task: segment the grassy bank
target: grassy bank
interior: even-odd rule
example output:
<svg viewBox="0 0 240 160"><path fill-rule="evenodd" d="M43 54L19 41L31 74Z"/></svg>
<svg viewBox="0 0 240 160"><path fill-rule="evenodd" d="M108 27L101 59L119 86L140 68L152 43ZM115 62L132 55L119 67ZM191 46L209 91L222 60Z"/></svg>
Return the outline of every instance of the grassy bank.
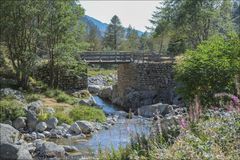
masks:
<svg viewBox="0 0 240 160"><path fill-rule="evenodd" d="M72 95L60 90L52 89L42 93L25 93L25 98L27 103L39 100L43 101L43 106L38 116L38 121L46 121L51 117L55 117L59 120L59 124L64 123L71 124L75 121L80 120L84 120L98 122L104 122L106 119L105 115L102 110L91 106L85 105L81 105L78 103L81 98L77 98ZM15 99L11 97L5 97L0 100L0 122L5 122L3 121L9 120L14 121L17 117L26 115L24 109L24 105ZM53 108L55 112L53 113L49 113L49 109ZM83 92L84 98L88 98L85 92Z"/></svg>

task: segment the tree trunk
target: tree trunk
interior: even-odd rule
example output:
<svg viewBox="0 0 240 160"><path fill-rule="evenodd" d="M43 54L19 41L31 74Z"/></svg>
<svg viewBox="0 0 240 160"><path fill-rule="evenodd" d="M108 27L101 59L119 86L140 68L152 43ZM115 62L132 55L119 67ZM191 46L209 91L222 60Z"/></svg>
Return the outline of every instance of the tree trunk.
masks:
<svg viewBox="0 0 240 160"><path fill-rule="evenodd" d="M28 82L29 78L28 74L24 74L23 76L22 74L22 85L23 89L26 89L24 90L28 89Z"/></svg>
<svg viewBox="0 0 240 160"><path fill-rule="evenodd" d="M235 83L237 94L239 97L240 95L240 75L236 75L235 78Z"/></svg>
<svg viewBox="0 0 240 160"><path fill-rule="evenodd" d="M49 86L52 87L54 87L54 66L55 68L54 63L54 59L53 50L51 50L50 53L50 82Z"/></svg>
<svg viewBox="0 0 240 160"><path fill-rule="evenodd" d="M28 74L24 72L19 69L17 69L16 73L16 77L18 85L19 86L26 90L27 88L28 90L28 85L29 75Z"/></svg>

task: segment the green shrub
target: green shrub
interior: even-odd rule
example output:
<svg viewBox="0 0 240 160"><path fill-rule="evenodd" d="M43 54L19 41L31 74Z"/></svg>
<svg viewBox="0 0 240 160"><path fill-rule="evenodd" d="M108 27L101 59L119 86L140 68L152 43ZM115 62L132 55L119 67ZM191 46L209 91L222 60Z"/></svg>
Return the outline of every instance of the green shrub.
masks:
<svg viewBox="0 0 240 160"><path fill-rule="evenodd" d="M93 121L102 122L106 121L106 117L102 110L100 109L95 108L93 107L81 105L82 106L78 106L71 110L69 116L70 114L70 116L74 121L81 120Z"/></svg>
<svg viewBox="0 0 240 160"><path fill-rule="evenodd" d="M42 112L38 115L37 119L38 117L38 121L47 121L51 116L52 115L48 113L44 113Z"/></svg>
<svg viewBox="0 0 240 160"><path fill-rule="evenodd" d="M175 75L176 81L180 82L181 86L178 88L178 92L182 95L184 99L190 103L194 100L195 95L199 95L202 105L207 106L214 104L215 99L213 98L215 93L225 92L230 93L235 93L234 78L235 76L240 73L240 42L238 37L231 36L227 38L216 36L207 41L204 42L198 46L196 50L191 51L187 51L181 58L177 60L177 63L175 67L176 74Z"/></svg>
<svg viewBox="0 0 240 160"><path fill-rule="evenodd" d="M65 94L60 94L56 97L56 101L59 102L63 102L67 103L72 104L75 102L70 100L72 100L72 98L71 97Z"/></svg>
<svg viewBox="0 0 240 160"><path fill-rule="evenodd" d="M46 91L48 87L48 85L41 81L37 80L32 77L29 77L29 86L31 90L35 90L36 89L42 92Z"/></svg>
<svg viewBox="0 0 240 160"><path fill-rule="evenodd" d="M54 98L57 94L58 96L58 93L61 91L58 90L51 89L47 90L44 94L46 94L44 95L50 98Z"/></svg>
<svg viewBox="0 0 240 160"><path fill-rule="evenodd" d="M16 119L16 118L21 116L25 116L26 114L23 107L23 104L16 100L10 98L6 98L2 100L0 100L0 122L4 122L6 120L12 120L12 121Z"/></svg>
<svg viewBox="0 0 240 160"><path fill-rule="evenodd" d="M75 98L65 93L64 91L58 90L57 89L55 90L51 89L53 90L47 90L45 93L46 96L51 98L55 98L57 102L62 102L70 104L72 104L76 103L76 102Z"/></svg>
<svg viewBox="0 0 240 160"><path fill-rule="evenodd" d="M73 121L69 116L68 114L60 112L57 112L54 116L58 119L59 123L60 124L64 123L71 124L73 123Z"/></svg>
<svg viewBox="0 0 240 160"><path fill-rule="evenodd" d="M36 101L41 99L42 95L38 94L29 94L25 96L26 100L28 103L31 102Z"/></svg>

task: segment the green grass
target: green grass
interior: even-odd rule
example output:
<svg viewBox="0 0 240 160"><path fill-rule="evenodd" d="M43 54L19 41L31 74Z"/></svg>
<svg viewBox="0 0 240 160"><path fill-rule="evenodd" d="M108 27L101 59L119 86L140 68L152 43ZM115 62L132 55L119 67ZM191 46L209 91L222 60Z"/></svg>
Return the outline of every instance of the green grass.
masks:
<svg viewBox="0 0 240 160"><path fill-rule="evenodd" d="M7 97L1 100L0 101L0 122L3 122L7 120L12 120L12 121L16 119L16 118L21 116L25 116L26 114L23 107L23 104L16 100L12 98Z"/></svg>
<svg viewBox="0 0 240 160"><path fill-rule="evenodd" d="M67 109L63 106L54 106L53 108L55 109L55 113L51 115L45 112L44 109L41 112L38 116L38 121L45 121L49 119L51 117L55 117L58 119L59 123L59 124L64 123L70 124L70 125L75 121L80 120L84 120L96 122L104 122L106 121L106 117L102 110L93 107L91 106L82 105L78 106L73 106Z"/></svg>
<svg viewBox="0 0 240 160"><path fill-rule="evenodd" d="M34 94L29 94L25 95L26 100L28 103L39 100L44 96L40 94L36 94L32 93Z"/></svg>
<svg viewBox="0 0 240 160"><path fill-rule="evenodd" d="M51 114L47 113L43 112L45 113L41 112L37 117L39 122L43 121L47 121L51 116Z"/></svg>
<svg viewBox="0 0 240 160"><path fill-rule="evenodd" d="M88 71L88 76L91 76L104 75L106 76L116 74L117 71L114 69L102 69L94 68L90 68Z"/></svg>
<svg viewBox="0 0 240 160"><path fill-rule="evenodd" d="M55 107L55 113L53 114L47 113L43 108L42 110L38 116L38 120L39 122L42 121L46 121L52 117L56 117L58 120L58 122L59 124L66 123L71 125L73 123L73 119L69 116L69 113L65 112L64 107Z"/></svg>
<svg viewBox="0 0 240 160"><path fill-rule="evenodd" d="M59 123L58 121L59 124L66 123L71 125L73 122L73 120L69 115L62 112L57 112L53 115L58 119Z"/></svg>
<svg viewBox="0 0 240 160"><path fill-rule="evenodd" d="M69 114L71 118L75 121L80 120L84 120L98 122L102 122L106 121L106 117L103 111L100 109L88 106L82 105L81 106L77 106L73 109L71 110Z"/></svg>
<svg viewBox="0 0 240 160"><path fill-rule="evenodd" d="M57 102L61 102L73 105L74 104L76 103L76 99L74 97L67 94L63 91L56 89L50 89L52 90L48 90L45 92L45 96L47 96L47 97L56 99Z"/></svg>

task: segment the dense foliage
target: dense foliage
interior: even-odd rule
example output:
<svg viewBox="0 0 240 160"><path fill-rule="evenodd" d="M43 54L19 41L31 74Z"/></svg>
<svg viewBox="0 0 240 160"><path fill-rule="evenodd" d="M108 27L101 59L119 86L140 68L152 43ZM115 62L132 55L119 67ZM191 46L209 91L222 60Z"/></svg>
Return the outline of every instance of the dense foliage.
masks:
<svg viewBox="0 0 240 160"><path fill-rule="evenodd" d="M11 98L7 98L7 97L2 100L0 100L0 122L2 123L7 120L11 120L12 121L19 117L24 116L25 116L25 111L23 107L23 104L18 101Z"/></svg>
<svg viewBox="0 0 240 160"><path fill-rule="evenodd" d="M159 6L154 13L151 21L154 26L153 28L155 36L159 37L160 39L165 40L169 39L168 44L167 42L168 48L176 44L178 48L175 54L183 53L186 48L196 48L202 41L206 40L213 35L217 33L220 34L226 34L233 31L239 32L238 27L234 27L234 25L239 26L235 23L233 23L232 19L238 19L239 14L236 9L239 5L238 6L236 2L234 7L231 0L227 0L180 0L168 0L160 2ZM177 45L183 43L185 45ZM233 10L235 14L232 15Z"/></svg>
<svg viewBox="0 0 240 160"><path fill-rule="evenodd" d="M0 25L1 35L1 53L4 51L10 61L15 72L15 76L19 86L26 88L28 87L29 77L34 71L36 64L41 62L41 57L47 59L50 73L50 85L53 86L55 81L54 77L56 66L60 63L74 61L74 54L85 47L85 44L82 40L81 34L83 33L83 26L79 23L79 19L84 13L83 8L75 3L75 0L55 1L41 0L43 1L22 0L17 1L2 1L0 6L1 12L1 21Z"/></svg>
<svg viewBox="0 0 240 160"><path fill-rule="evenodd" d="M219 36L215 36L199 45L196 50L190 50L185 53L182 57L178 59L175 69L176 69L176 73L175 77L177 81L181 84L179 88L179 92L188 102L192 102L195 95L200 96L201 102L205 105L211 104L214 94L222 92L236 93L234 81L235 76L240 73L240 42L238 36L223 37Z"/></svg>

